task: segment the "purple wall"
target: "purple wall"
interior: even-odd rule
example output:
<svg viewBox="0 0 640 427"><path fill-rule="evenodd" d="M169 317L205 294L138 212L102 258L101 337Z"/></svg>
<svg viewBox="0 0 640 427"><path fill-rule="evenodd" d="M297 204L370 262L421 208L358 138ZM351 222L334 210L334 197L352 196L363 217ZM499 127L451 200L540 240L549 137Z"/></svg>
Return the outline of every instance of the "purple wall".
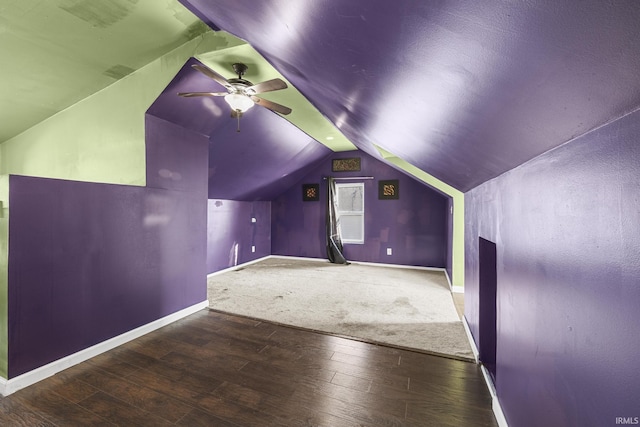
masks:
<svg viewBox="0 0 640 427"><path fill-rule="evenodd" d="M640 112L636 111L480 186L465 194L466 216L466 263L465 314L476 340L482 340L478 330L478 236L497 243L497 392L509 424L515 426L594 426L615 425L615 417L636 417L640 415L640 372L637 368L640 322L640 172Z"/></svg>
<svg viewBox="0 0 640 427"><path fill-rule="evenodd" d="M223 200L208 200L207 246L207 274L267 256L271 254L271 202L247 202ZM250 251L255 245L255 252ZM253 217L256 221L252 222Z"/></svg>
<svg viewBox="0 0 640 427"><path fill-rule="evenodd" d="M15 176L10 176L11 212L9 254L9 374L11 378L162 317L206 299L204 238L206 219L203 199L191 193L175 191Z"/></svg>
<svg viewBox="0 0 640 427"><path fill-rule="evenodd" d="M146 173L147 187L159 188L189 192L206 199L208 188L208 161L209 137L148 114L145 118L146 152Z"/></svg>
<svg viewBox="0 0 640 427"><path fill-rule="evenodd" d="M148 115L146 124L147 144L148 188L15 176L10 176L9 281L9 379L202 301L206 300L206 207L208 138Z"/></svg>
<svg viewBox="0 0 640 427"><path fill-rule="evenodd" d="M218 199L252 201L258 200L269 201L297 182L309 167L332 153L330 149L314 140L288 121L274 113L263 108L256 108L248 111L241 120L241 132L237 133L235 121L227 117L226 124L212 134L209 153L209 199Z"/></svg>
<svg viewBox="0 0 640 427"><path fill-rule="evenodd" d="M326 182L321 178L327 176L374 176L376 180L365 180L365 245L347 244L344 251L347 259L356 261L436 267L446 267L447 237L446 215L447 199L439 193L361 151L334 154L311 171L300 181L272 202L272 254L282 255L325 258L325 236ZM362 166L360 172L331 172L332 158L361 157ZM399 179L399 200L378 200L378 180ZM321 200L316 202L302 202L302 183L320 183ZM385 255L388 247L393 248L393 256Z"/></svg>

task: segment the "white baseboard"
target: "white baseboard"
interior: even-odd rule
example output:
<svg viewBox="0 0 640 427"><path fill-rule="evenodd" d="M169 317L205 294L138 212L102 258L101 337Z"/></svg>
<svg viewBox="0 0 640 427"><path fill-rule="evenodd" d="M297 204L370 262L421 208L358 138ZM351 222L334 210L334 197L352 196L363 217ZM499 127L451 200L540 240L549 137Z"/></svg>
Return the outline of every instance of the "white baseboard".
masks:
<svg viewBox="0 0 640 427"><path fill-rule="evenodd" d="M474 355L476 365L479 361L479 351L477 347L466 318L464 315L462 318L462 322L470 345L473 353Z"/></svg>
<svg viewBox="0 0 640 427"><path fill-rule="evenodd" d="M486 384L490 392L492 399L492 410L493 412L499 427L508 427L508 425L497 395L495 386L488 371L484 365L480 364L481 369ZM479 363L479 352L472 335L466 317L463 316L462 322L474 355L476 363Z"/></svg>
<svg viewBox="0 0 640 427"><path fill-rule="evenodd" d="M409 269L429 271L433 271L444 272L446 276L446 269L442 268L434 267L416 266L410 265L392 264L378 263L368 262L354 261L348 260L350 263L362 265L382 267L390 268L405 269Z"/></svg>
<svg viewBox="0 0 640 427"><path fill-rule="evenodd" d="M294 259L306 261L311 261L327 263L329 262L329 260L325 258L321 258L301 257L295 256L275 255L271 255L265 258L284 259Z"/></svg>
<svg viewBox="0 0 640 427"><path fill-rule="evenodd" d="M444 269L443 269L449 285L450 289L452 293L464 293L464 287L462 286L455 286L453 285L450 277L446 268Z"/></svg>
<svg viewBox="0 0 640 427"><path fill-rule="evenodd" d="M492 410L493 412L499 427L508 427L508 424L500 403L496 391L495 386L488 371L485 366L481 365L481 369L486 383L491 395L492 399Z"/></svg>
<svg viewBox="0 0 640 427"><path fill-rule="evenodd" d="M7 396L17 391L56 374L70 367L80 363L123 344L183 318L196 312L208 307L208 301L203 301L179 311L117 336L80 351L8 380L0 377L0 395Z"/></svg>
<svg viewBox="0 0 640 427"><path fill-rule="evenodd" d="M299 256L270 255L262 258L232 267L209 274L208 277L223 273L224 272L233 271L251 264L268 259L292 259L304 261L311 261L315 262L328 263L328 259L324 258L298 257ZM418 266L394 264L377 263L348 260L348 262L354 264L371 266L392 268L421 270L432 271L442 271L447 275L446 268Z"/></svg>
<svg viewBox="0 0 640 427"><path fill-rule="evenodd" d="M455 286L453 285L450 277L446 268L443 270L450 288L451 293L459 293L463 294L464 292L464 287L462 286Z"/></svg>
<svg viewBox="0 0 640 427"><path fill-rule="evenodd" d="M220 270L213 272L208 274L207 277L208 278L225 273L232 271L236 271L240 269L245 267L273 257L273 256L269 255L244 263L240 264Z"/></svg>
<svg viewBox="0 0 640 427"><path fill-rule="evenodd" d="M451 279L445 267L444 272L444 273L446 277L447 281L452 292L454 287L452 283Z"/></svg>

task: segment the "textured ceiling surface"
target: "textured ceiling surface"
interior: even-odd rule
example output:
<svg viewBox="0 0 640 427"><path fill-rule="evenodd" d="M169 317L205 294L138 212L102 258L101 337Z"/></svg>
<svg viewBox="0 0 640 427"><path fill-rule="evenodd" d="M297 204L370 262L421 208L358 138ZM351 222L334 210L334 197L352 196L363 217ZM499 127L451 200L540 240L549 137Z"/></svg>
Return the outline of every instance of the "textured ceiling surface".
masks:
<svg viewBox="0 0 640 427"><path fill-rule="evenodd" d="M559 2L546 0L510 1L341 0L263 0L180 0L207 24L225 30L250 43L359 148L375 155L377 145L460 190L465 191L576 137L639 107L640 103L640 2L629 0L611 2L578 0Z"/></svg>
<svg viewBox="0 0 640 427"><path fill-rule="evenodd" d="M0 9L0 143L107 86L208 29L196 16L214 29L222 29L250 43L233 51L205 53L198 59L222 74L236 55L253 65L256 55L244 56L247 47L256 48L262 61L269 64L293 86L282 93L265 94L266 98L296 91L310 101L313 112L300 114L304 100L288 118L303 131L296 133L308 143L307 134L331 148L330 137L340 151L354 145L378 158L396 156L463 192L573 138L640 107L640 2L633 0L502 1L488 0L295 0L107 0L1 0ZM195 119L225 108L218 100L173 99L173 95L163 98L163 116L219 140L221 129L235 130L235 123L226 116L221 124ZM257 158L271 159L280 148L275 132L253 130L251 114L258 116L254 121L293 137L280 116L252 108L240 124L248 130L232 137L238 140L254 138L252 149ZM195 91L208 81L194 77L179 81L182 90ZM288 169L296 170L319 155L297 155ZM262 79L265 67L251 67L252 78ZM284 148L285 153L298 152L299 148Z"/></svg>
<svg viewBox="0 0 640 427"><path fill-rule="evenodd" d="M289 83L286 89L271 92L261 93L259 97L276 102L291 108L293 112L283 117L312 137L334 151L347 151L357 149L354 145L329 121L294 87ZM228 79L237 77L232 68L233 63L240 62L248 66L243 78L256 84L262 82L277 78L287 80L250 45L222 31L217 31L217 35L229 39L229 47L199 54L197 58L207 66ZM202 79L198 82L194 82L184 87L181 91L199 91L205 84ZM204 78L209 81L211 91L225 91L222 87L210 79ZM177 107L190 103L197 102L193 97L183 101L172 99ZM209 105L219 99L204 99L200 98L201 102ZM250 110L246 113L246 117L249 121L254 110ZM225 112L228 116L228 106L223 102Z"/></svg>
<svg viewBox="0 0 640 427"><path fill-rule="evenodd" d="M174 0L1 0L0 5L0 113L0 144L82 99L102 89L209 29L189 11Z"/></svg>

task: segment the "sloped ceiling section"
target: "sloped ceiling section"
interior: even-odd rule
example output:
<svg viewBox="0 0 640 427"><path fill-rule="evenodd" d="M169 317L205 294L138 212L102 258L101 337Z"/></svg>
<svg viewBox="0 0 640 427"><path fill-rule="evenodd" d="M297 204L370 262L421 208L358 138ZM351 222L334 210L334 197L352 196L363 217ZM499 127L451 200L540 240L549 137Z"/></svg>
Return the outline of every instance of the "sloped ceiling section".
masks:
<svg viewBox="0 0 640 427"><path fill-rule="evenodd" d="M1 0L0 5L0 76L0 143L5 141L122 78L168 52L210 29L189 11L174 0Z"/></svg>
<svg viewBox="0 0 640 427"><path fill-rule="evenodd" d="M548 150L639 107L640 102L640 4L632 0L610 2L574 0L564 2L533 0L524 2L407 0L319 0L309 1L271 0L180 0L189 9L207 24L227 31L250 43L271 63L360 149L377 156L376 145L460 190L468 190Z"/></svg>
<svg viewBox="0 0 640 427"><path fill-rule="evenodd" d="M230 118L229 108L222 97L181 98L176 95L180 91L219 91L221 86L191 68L192 64L203 64L195 59L190 59L149 109L147 113L209 137L209 199L245 200L246 201L271 200L302 178L307 167L325 159L334 151L318 142L279 115L263 108L254 107L245 113L240 122L240 132L237 131L237 120Z"/></svg>
<svg viewBox="0 0 640 427"><path fill-rule="evenodd" d="M248 66L243 78L254 83L262 82L277 78L285 81L288 85L287 89L259 94L261 97L288 106L293 110L290 114L282 117L289 121L310 136L334 151L349 151L357 148L328 120L280 73L251 46L245 42L219 30L217 34L229 40L230 47L202 53L197 56L198 60L228 79L237 77L232 68L232 63L241 62ZM192 86L190 90L198 89L198 86ZM215 90L220 91L221 87L217 85ZM251 110L246 114L251 115Z"/></svg>

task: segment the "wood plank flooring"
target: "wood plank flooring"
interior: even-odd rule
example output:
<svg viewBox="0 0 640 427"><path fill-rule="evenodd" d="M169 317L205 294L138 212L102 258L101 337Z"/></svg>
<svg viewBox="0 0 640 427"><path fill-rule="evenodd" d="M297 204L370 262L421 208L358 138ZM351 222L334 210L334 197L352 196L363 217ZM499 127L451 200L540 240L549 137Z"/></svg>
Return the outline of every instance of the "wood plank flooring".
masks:
<svg viewBox="0 0 640 427"><path fill-rule="evenodd" d="M76 366L0 400L0 426L166 426L332 426L498 426L491 411L491 399L478 366L471 363L360 342L220 313L206 309Z"/></svg>

